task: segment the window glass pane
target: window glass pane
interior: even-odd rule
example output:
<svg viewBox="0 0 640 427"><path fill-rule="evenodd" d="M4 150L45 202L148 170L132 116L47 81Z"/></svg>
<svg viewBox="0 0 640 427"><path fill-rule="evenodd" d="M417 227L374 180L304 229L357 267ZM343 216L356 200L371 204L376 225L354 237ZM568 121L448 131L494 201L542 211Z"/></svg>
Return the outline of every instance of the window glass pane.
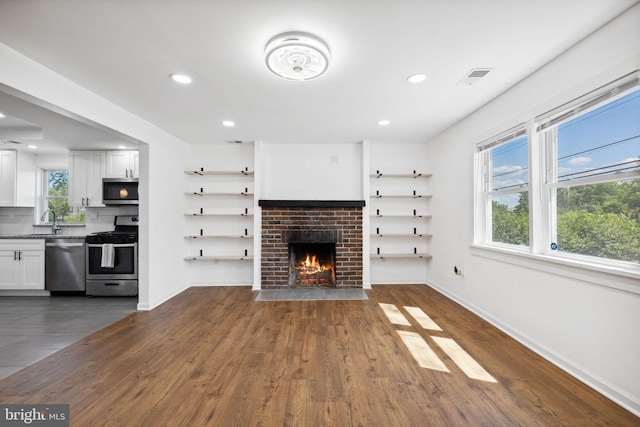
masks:
<svg viewBox="0 0 640 427"><path fill-rule="evenodd" d="M491 196L492 222L492 241L511 244L529 246L529 194L527 190L523 192Z"/></svg>
<svg viewBox="0 0 640 427"><path fill-rule="evenodd" d="M47 183L46 187L45 202L46 207L49 211L46 218L46 222L53 222L54 218L54 211L57 223L84 223L84 211L77 207L70 207L68 203L68 170L47 170L46 175Z"/></svg>
<svg viewBox="0 0 640 427"><path fill-rule="evenodd" d="M491 149L491 153L490 190L498 190L508 188L514 188L528 184L528 137L524 136L508 143L503 144Z"/></svg>
<svg viewBox="0 0 640 427"><path fill-rule="evenodd" d="M51 170L47 171L48 175L48 196L68 196L68 171L58 170Z"/></svg>
<svg viewBox="0 0 640 427"><path fill-rule="evenodd" d="M557 190L557 219L558 251L640 263L640 179L621 182L611 182L561 188Z"/></svg>
<svg viewBox="0 0 640 427"><path fill-rule="evenodd" d="M557 140L558 160L557 164L558 172L558 181L594 176L599 176L622 172L632 171L640 165L640 91L636 91L559 126Z"/></svg>

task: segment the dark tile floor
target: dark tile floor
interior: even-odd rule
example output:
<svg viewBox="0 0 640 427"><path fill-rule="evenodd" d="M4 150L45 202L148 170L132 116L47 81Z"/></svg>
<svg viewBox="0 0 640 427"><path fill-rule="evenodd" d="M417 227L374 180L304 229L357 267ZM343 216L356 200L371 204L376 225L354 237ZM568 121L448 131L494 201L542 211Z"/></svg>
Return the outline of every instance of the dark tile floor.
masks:
<svg viewBox="0 0 640 427"><path fill-rule="evenodd" d="M0 380L113 323L136 311L137 297L105 297L67 296L35 297L12 297L0 296Z"/></svg>

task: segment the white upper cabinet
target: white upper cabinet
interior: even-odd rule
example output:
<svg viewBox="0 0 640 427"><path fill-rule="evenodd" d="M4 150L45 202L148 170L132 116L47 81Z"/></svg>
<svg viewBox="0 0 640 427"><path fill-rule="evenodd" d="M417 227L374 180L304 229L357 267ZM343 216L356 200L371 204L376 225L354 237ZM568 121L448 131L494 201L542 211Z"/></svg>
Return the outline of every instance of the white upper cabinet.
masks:
<svg viewBox="0 0 640 427"><path fill-rule="evenodd" d="M107 161L107 165L106 178L139 178L139 151L106 151Z"/></svg>
<svg viewBox="0 0 640 427"><path fill-rule="evenodd" d="M106 155L104 151L70 151L69 164L69 205L83 207L100 207L105 205L102 202L102 180L105 176L106 168Z"/></svg>
<svg viewBox="0 0 640 427"><path fill-rule="evenodd" d="M16 151L2 150L0 153L0 206L13 206L15 198L16 190Z"/></svg>
<svg viewBox="0 0 640 427"><path fill-rule="evenodd" d="M8 206L31 207L35 206L36 192L36 177L35 154L24 152L18 152L15 150L0 150L0 206Z"/></svg>

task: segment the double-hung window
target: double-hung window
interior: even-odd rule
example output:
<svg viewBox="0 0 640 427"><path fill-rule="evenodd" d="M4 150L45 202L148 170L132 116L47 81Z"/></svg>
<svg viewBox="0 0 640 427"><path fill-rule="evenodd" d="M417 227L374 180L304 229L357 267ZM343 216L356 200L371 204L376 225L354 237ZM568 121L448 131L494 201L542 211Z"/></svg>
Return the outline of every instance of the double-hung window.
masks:
<svg viewBox="0 0 640 427"><path fill-rule="evenodd" d="M529 246L529 139L526 133L524 124L508 131L478 145L478 158L481 164L481 203L483 207L480 217L482 233L481 240L485 242L516 245L525 247Z"/></svg>
<svg viewBox="0 0 640 427"><path fill-rule="evenodd" d="M610 84L476 145L476 243L497 248L508 248L553 258L558 261L609 269L613 267L635 272L640 270L640 72L635 72Z"/></svg>
<svg viewBox="0 0 640 427"><path fill-rule="evenodd" d="M57 223L84 223L84 211L76 207L70 207L68 203L68 194L69 174L67 170L43 170L43 187L42 219L44 222L53 223L55 213L55 219Z"/></svg>
<svg viewBox="0 0 640 427"><path fill-rule="evenodd" d="M537 120L545 155L544 198L549 214L548 251L564 255L579 255L640 263L640 93L636 78L575 101L568 106Z"/></svg>

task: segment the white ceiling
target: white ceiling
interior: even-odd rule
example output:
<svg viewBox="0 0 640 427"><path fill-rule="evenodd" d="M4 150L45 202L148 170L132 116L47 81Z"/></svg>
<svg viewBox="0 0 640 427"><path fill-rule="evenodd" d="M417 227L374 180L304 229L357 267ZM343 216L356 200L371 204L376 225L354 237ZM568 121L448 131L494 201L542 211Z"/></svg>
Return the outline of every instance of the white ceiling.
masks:
<svg viewBox="0 0 640 427"><path fill-rule="evenodd" d="M228 140L258 140L278 142L353 142L363 140L398 142L425 142L479 108L637 2L631 0L195 0L0 0L0 42L190 143L213 143ZM313 33L327 41L333 58L326 75L309 82L286 81L273 76L264 65L264 45L277 33L297 30ZM493 68L489 74L474 86L455 85L471 68ZM190 86L179 86L167 77L176 71L190 74L195 80ZM428 74L426 81L410 85L405 78L416 71ZM12 108L6 97L0 97L0 113ZM222 120L235 120L235 128L222 127ZM377 126L380 119L391 120L390 126ZM24 120L35 121L31 116L16 116ZM44 125L45 141L51 134Z"/></svg>

